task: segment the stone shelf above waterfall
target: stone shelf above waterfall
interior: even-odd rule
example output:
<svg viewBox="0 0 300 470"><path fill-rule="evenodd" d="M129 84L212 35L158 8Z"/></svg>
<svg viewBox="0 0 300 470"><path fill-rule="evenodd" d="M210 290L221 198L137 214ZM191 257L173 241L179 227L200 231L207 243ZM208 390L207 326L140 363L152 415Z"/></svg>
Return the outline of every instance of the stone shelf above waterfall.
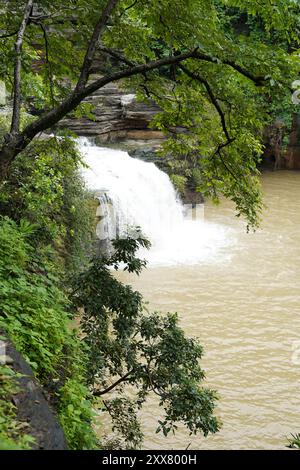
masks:
<svg viewBox="0 0 300 470"><path fill-rule="evenodd" d="M159 107L153 102L148 104L139 102L135 99L135 94L122 90L114 84L108 84L86 99L85 102L90 103L94 105L93 115L96 117L92 120L86 117L78 118L68 118L63 120L61 125L68 127L78 135L94 138L98 144L118 142L129 143L135 143L139 142L138 146L158 147L164 137L162 133L149 128L149 125L154 116L159 112Z"/></svg>

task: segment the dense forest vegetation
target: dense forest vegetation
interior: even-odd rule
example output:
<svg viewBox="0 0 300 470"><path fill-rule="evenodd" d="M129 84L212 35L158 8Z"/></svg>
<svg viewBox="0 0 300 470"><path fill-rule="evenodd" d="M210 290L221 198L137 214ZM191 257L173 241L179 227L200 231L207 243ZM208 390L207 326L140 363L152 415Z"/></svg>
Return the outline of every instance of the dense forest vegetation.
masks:
<svg viewBox="0 0 300 470"><path fill-rule="evenodd" d="M172 155L172 171L178 184L192 176L199 192L217 202L222 195L234 201L237 215L245 218L248 230L257 228L260 222L262 205L258 166L263 152L263 130L279 116L288 127L295 108L291 100L292 84L299 76L299 4L291 0L258 1L240 0L65 0L10 0L0 0L0 80L5 85L7 100L0 108L0 330L2 343L8 337L30 365L63 429L69 449L141 448L143 437L138 413L151 393L157 395L165 417L158 422L157 431L167 435L181 423L192 433L216 433L222 425L215 415L218 393L203 385L204 373L199 364L203 351L197 339L187 337L180 327L177 313L162 314L149 312L141 295L115 278L113 270L124 269L139 274L147 263L136 255L139 247L150 247L144 235L115 240L112 255L94 256L94 205L79 173L83 163L73 133L57 124L67 115L93 117L93 108L83 101L94 92L112 82L135 92L141 101L155 100L161 109L152 124L167 136L161 148L161 155ZM10 398L19 391L18 374L3 360L0 364L0 449L25 449L37 446L35 433L18 418L18 409ZM101 413L110 414L114 437L97 437L94 424L101 422ZM106 66L97 71L97 64L104 57ZM136 390L128 399L128 387Z"/></svg>

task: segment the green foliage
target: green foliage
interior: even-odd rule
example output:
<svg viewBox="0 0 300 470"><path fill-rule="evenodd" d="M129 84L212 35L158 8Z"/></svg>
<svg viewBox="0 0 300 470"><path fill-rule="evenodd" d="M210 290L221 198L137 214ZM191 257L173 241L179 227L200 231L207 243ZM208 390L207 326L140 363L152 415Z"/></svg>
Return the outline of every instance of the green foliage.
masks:
<svg viewBox="0 0 300 470"><path fill-rule="evenodd" d="M298 434L292 434L290 438L288 439L289 445L288 447L294 449L300 449L300 433Z"/></svg>
<svg viewBox="0 0 300 470"><path fill-rule="evenodd" d="M26 423L18 421L16 414L16 408L12 401L12 396L18 392L17 375L9 366L0 364L0 450L6 450L29 449L34 441L28 433L28 426Z"/></svg>
<svg viewBox="0 0 300 470"><path fill-rule="evenodd" d="M101 447L111 450L116 449L139 449L143 441L143 435L138 417L138 412L140 408L140 403L127 397L118 396L109 400L105 400L105 409L110 415L112 423L112 431L116 433L112 436L105 436L101 443Z"/></svg>
<svg viewBox="0 0 300 470"><path fill-rule="evenodd" d="M250 15L256 18L261 18L266 31L270 32L275 30L285 33L287 38L294 38L298 40L297 34L297 30L299 26L299 18L297 18L299 14L299 6L297 1L293 0L278 0L271 2L268 0L260 0L258 3L251 0L223 0L223 3L227 6L233 6L245 11Z"/></svg>
<svg viewBox="0 0 300 470"><path fill-rule="evenodd" d="M37 140L21 155L14 161L9 178L2 186L0 196L0 209L2 215L6 214L17 221L25 218L36 226L34 235L36 243L43 246L50 244L56 248L70 269L74 269L83 262L84 256L89 249L91 242L91 236L93 220L89 205L89 195L85 188L79 172L82 161L74 140L65 136Z"/></svg>
<svg viewBox="0 0 300 470"><path fill-rule="evenodd" d="M0 285L0 324L14 342L17 348L29 362L42 385L46 388L57 411L71 449L91 449L98 445L92 426L93 416L92 407L92 400L87 386L85 352L73 323L74 312L72 312L66 289L63 285L65 278L65 269L72 271L83 265L91 244L92 216L89 206L89 198L79 174L79 168L82 163L74 141L64 135L35 141L26 151L15 160L9 179L1 186L0 200L1 216L0 223ZM16 436L17 447L19 442Z"/></svg>
<svg viewBox="0 0 300 470"><path fill-rule="evenodd" d="M71 326L71 314L68 300L60 284L61 274L51 260L49 252L37 251L36 246L32 245L35 227L24 221L18 225L8 218L1 218L0 223L0 282L1 286L0 295L0 325L7 333L18 349L29 362L42 385L49 390L59 412L59 416L67 437L70 448L91 448L96 446L96 439L91 426L93 416L92 409L92 404L86 382L85 358L83 349L77 333ZM70 413L71 408L77 411ZM20 441L16 439L16 446Z"/></svg>
<svg viewBox="0 0 300 470"><path fill-rule="evenodd" d="M187 179L185 176L174 174L172 174L171 173L170 178L174 186L180 194L183 194L186 187Z"/></svg>
<svg viewBox="0 0 300 470"><path fill-rule="evenodd" d="M98 441L93 429L93 425L95 417L94 409L94 401L89 389L86 378L89 365L86 360L87 349L80 342L78 333L74 332L73 340L68 342L65 358L65 362L64 366L68 365L65 370L65 380L62 386L58 391L58 401L57 406L60 422L64 430L67 440L71 449L79 449L90 450L99 448Z"/></svg>
<svg viewBox="0 0 300 470"><path fill-rule="evenodd" d="M262 129L276 115L282 115L288 123L290 110L296 110L290 103L292 83L299 75L299 2L292 0L257 1L247 0L142 0L135 2L119 0L100 39L102 44L124 55L125 61L111 60L102 53L103 73L119 71L133 63L141 64L172 55L195 50L204 55L204 59L190 59L184 62L184 67L195 76L188 75L180 66L165 66L158 70L134 76L123 84L138 92L142 100L154 99L161 106L162 112L153 123L169 137L163 152L181 160L178 171L171 171L174 175L189 177L188 172L196 166L202 172L202 191L216 199L221 195L231 198L237 204L237 213L245 216L249 226L256 227L259 221L261 206L257 179L253 171L262 152ZM107 1L89 0L66 0L62 8L61 0L40 0L39 7L40 15L27 25L22 57L22 93L24 109L39 114L50 109L67 97L79 76L85 52L96 21ZM12 92L15 34L21 21L25 0L7 2L2 0L2 13L0 19L0 77L6 84L8 91ZM93 120L92 108L85 104L72 113L77 116L85 112Z"/></svg>
<svg viewBox="0 0 300 470"><path fill-rule="evenodd" d="M68 379L60 391L60 397L59 412L60 422L64 430L66 437L71 449L91 450L97 448L97 441L91 426L94 418L94 414L91 407L91 398L87 387L81 383L80 376L72 379Z"/></svg>
<svg viewBox="0 0 300 470"><path fill-rule="evenodd" d="M95 396L105 396L103 402L113 421L113 428L122 438L124 448L135 448L140 446L142 437L137 414L151 392L159 396L160 404L164 411L164 420L159 422L158 430L166 435L171 431L175 431L179 422L184 423L188 430L194 434L201 432L205 435L216 432L219 428L219 423L213 414L217 397L215 392L201 385L204 373L199 364L202 354L202 348L196 339L187 338L178 324L177 314L168 314L164 316L146 311L141 295L129 286L123 284L114 277L110 267L117 269L121 266L131 272L139 274L145 263L136 256L138 248L149 244L138 232L135 239L129 238L114 241L115 252L112 256L94 259L89 268L80 273L74 284L74 304L82 310L81 327L84 333L84 342L88 345L89 381L93 387ZM126 385L135 386L135 399L126 398ZM114 395L112 399L105 397L113 389Z"/></svg>
<svg viewBox="0 0 300 470"><path fill-rule="evenodd" d="M1 291L0 296L1 326L5 328L9 335L15 342L16 346L29 358L31 365L40 377L45 379L49 372L53 372L56 364L60 359L61 349L66 329L67 316L65 312L67 305L67 300L57 286L58 282L55 274L47 264L39 261L28 241L28 229L22 233L23 226L19 227L9 219L2 219L0 235L1 245L0 252L1 256L0 267ZM48 273L47 279L41 273Z"/></svg>

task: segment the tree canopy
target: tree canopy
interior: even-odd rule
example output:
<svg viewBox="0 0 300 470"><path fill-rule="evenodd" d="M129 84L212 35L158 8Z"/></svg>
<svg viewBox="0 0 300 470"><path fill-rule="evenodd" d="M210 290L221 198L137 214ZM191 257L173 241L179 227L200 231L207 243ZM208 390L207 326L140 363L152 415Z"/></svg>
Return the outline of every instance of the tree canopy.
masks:
<svg viewBox="0 0 300 470"><path fill-rule="evenodd" d="M142 435L137 415L151 393L157 395L163 414L157 429L167 435L183 423L191 434L217 432L221 424L214 414L218 395L204 383L205 374L200 364L203 352L197 339L185 337L176 313L149 313L140 294L114 277L111 267L139 274L146 263L137 257L137 248L150 246L144 237L114 240L114 254L91 259L93 222L90 213L90 200L79 174L83 162L70 132L56 125L69 114L92 116L93 109L83 100L110 82L135 92L140 101L155 100L161 109L151 124L167 136L160 151L173 157L172 165L194 175L199 191L217 201L220 195L233 199L239 215L245 215L249 228L258 226L262 204L257 166L263 149L262 136L264 127L283 110L286 118L294 110L291 98L292 84L299 75L299 21L300 5L298 0L134 0L0 0L0 78L10 96L7 106L0 106L0 326L29 362L53 404L71 449L99 448L99 443L93 428L95 405L110 414L120 447L135 448L141 445ZM20 422L10 397L17 391L13 369L0 364L3 385L0 396L0 448L29 448L33 442L30 435L22 435L24 423ZM299 435L294 435L290 446L299 446ZM55 135L40 138L44 131ZM114 447L114 441L101 444Z"/></svg>
<svg viewBox="0 0 300 470"><path fill-rule="evenodd" d="M162 110L153 123L168 136L163 151L183 156L191 161L201 159L199 170L199 190L217 199L220 193L232 199L237 207L238 214L244 214L249 224L255 227L262 206L256 168L262 149L261 139L262 129L270 117L270 106L276 101L288 100L291 84L299 72L299 60L297 54L299 32L299 2L294 0L254 1L246 0L66 0L14 1L1 0L0 37L0 76L14 99L10 128L3 139L0 152L1 178L4 179L15 156L26 148L39 133L52 128L67 114L77 109L83 99L110 82L121 82L137 91L139 99L156 99ZM259 24L260 34L242 33L228 21L228 12L243 15ZM95 58L103 55L113 58L113 63L100 75L95 75ZM36 118L25 116L24 112L34 106Z"/></svg>

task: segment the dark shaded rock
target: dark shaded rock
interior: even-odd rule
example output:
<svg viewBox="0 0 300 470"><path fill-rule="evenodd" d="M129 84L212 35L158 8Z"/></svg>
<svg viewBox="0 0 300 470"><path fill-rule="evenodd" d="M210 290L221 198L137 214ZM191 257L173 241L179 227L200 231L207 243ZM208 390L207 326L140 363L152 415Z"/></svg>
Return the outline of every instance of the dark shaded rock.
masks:
<svg viewBox="0 0 300 470"><path fill-rule="evenodd" d="M263 167L275 170L281 169L300 170L300 114L294 113L292 117L292 128L289 129L279 120L266 127L264 135L264 140L265 150L263 156ZM284 143L284 138L288 138L288 144L286 149Z"/></svg>
<svg viewBox="0 0 300 470"><path fill-rule="evenodd" d="M167 162L169 161L169 158L158 155L156 147L142 147L140 148L136 148L133 150L128 150L128 152L131 157L139 159L144 161L147 162L156 164L161 170L168 172L170 169L168 166Z"/></svg>
<svg viewBox="0 0 300 470"><path fill-rule="evenodd" d="M183 194L181 194L181 199L184 204L193 204L191 205L203 204L204 202L204 198L202 194L202 193L195 191L197 190L193 187L189 187L189 185L187 185Z"/></svg>
<svg viewBox="0 0 300 470"><path fill-rule="evenodd" d="M19 420L28 423L29 426L28 433L35 438L35 443L32 449L39 450L65 450L68 448L63 431L54 412L50 406L44 395L42 388L35 378L32 369L23 358L20 353L16 350L11 341L6 340L6 353L9 359L9 364L15 372L22 374L22 377L18 379L20 392L13 396L13 401L17 409L17 416Z"/></svg>
<svg viewBox="0 0 300 470"><path fill-rule="evenodd" d="M296 113L293 114L292 128L289 139L289 142L285 158L286 162L286 169L300 169L300 115Z"/></svg>
<svg viewBox="0 0 300 470"><path fill-rule="evenodd" d="M285 163L283 147L283 140L286 133L286 128L281 121L276 121L272 125L266 126L264 134L264 140L265 150L263 156L263 166L267 168L276 170L281 169L285 167Z"/></svg>

